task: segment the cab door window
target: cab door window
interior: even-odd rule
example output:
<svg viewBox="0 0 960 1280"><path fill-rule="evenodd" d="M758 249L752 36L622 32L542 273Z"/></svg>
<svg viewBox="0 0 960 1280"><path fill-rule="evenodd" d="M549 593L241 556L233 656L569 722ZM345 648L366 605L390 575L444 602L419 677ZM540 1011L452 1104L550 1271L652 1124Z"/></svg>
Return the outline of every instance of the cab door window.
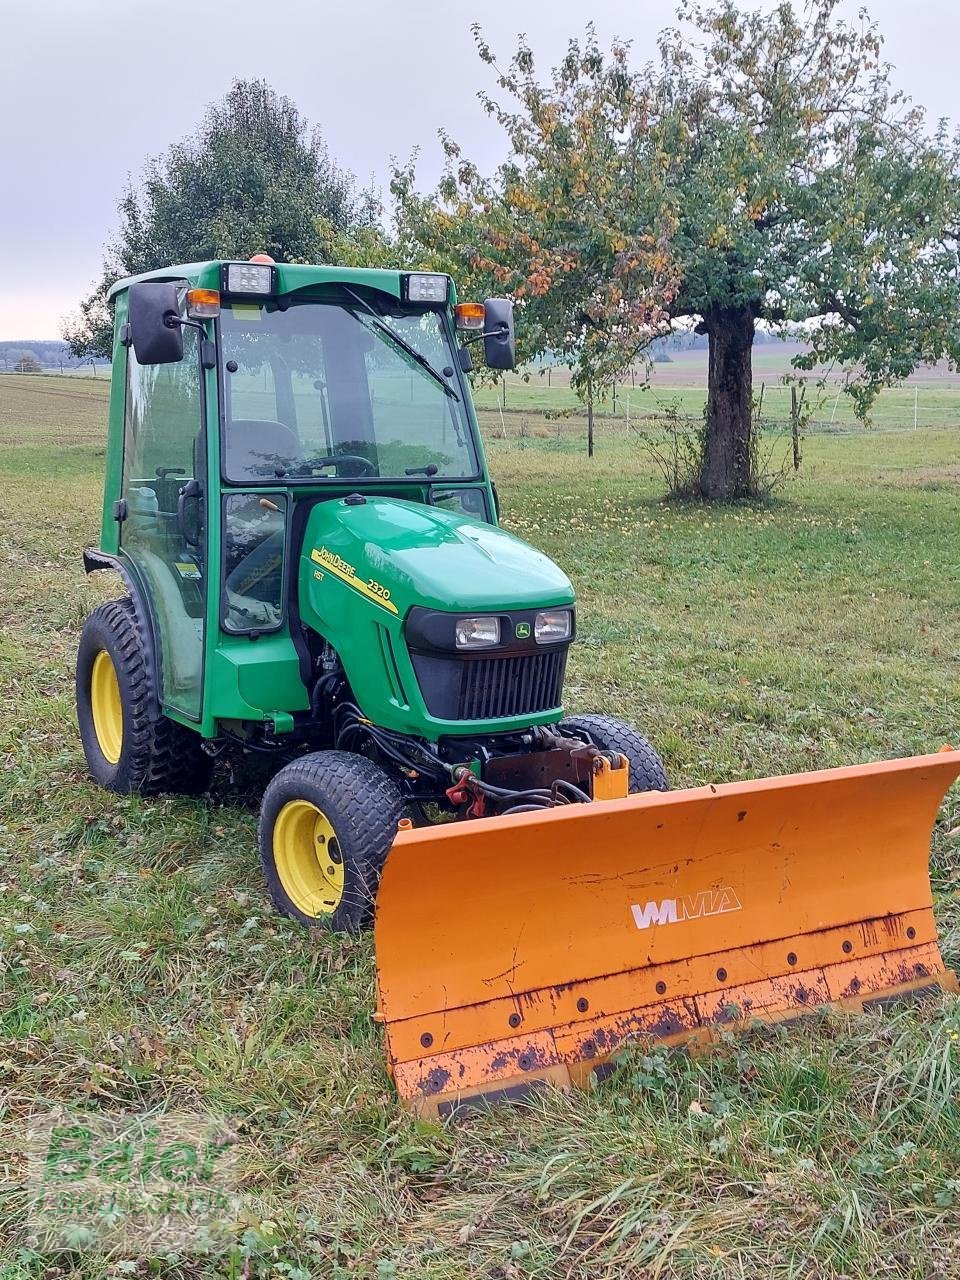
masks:
<svg viewBox="0 0 960 1280"><path fill-rule="evenodd" d="M205 459L197 330L185 327L183 361L159 365L139 366L132 346L128 348L122 496L126 503L126 517L120 527L121 548L136 566L148 592L157 630L162 702L186 715L199 720L201 708L206 567L203 495Z"/></svg>

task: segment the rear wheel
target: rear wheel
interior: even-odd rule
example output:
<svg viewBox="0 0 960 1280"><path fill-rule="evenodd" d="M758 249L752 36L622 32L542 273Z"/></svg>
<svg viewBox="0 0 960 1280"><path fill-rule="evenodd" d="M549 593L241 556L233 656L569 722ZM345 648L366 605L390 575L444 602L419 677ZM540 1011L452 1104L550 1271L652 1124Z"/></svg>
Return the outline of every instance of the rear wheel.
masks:
<svg viewBox="0 0 960 1280"><path fill-rule="evenodd" d="M90 774L104 787L119 793L202 792L209 784L213 760L202 751L199 734L161 715L156 721L149 716L149 676L145 659L145 648L131 599L127 598L100 605L86 620L79 645L76 676L76 700L79 729Z"/></svg>
<svg viewBox="0 0 960 1280"><path fill-rule="evenodd" d="M384 770L364 756L333 750L305 755L280 769L267 788L262 801L259 831L261 860L270 895L279 912L304 924L340 931L357 931L370 922L380 873L404 812L399 788Z"/></svg>
<svg viewBox="0 0 960 1280"><path fill-rule="evenodd" d="M636 793L653 790L666 791L671 787L661 759L649 742L636 728L615 718L597 714L586 714L565 719L559 727L562 731L585 739L603 751L616 752L626 757L629 763L629 793Z"/></svg>

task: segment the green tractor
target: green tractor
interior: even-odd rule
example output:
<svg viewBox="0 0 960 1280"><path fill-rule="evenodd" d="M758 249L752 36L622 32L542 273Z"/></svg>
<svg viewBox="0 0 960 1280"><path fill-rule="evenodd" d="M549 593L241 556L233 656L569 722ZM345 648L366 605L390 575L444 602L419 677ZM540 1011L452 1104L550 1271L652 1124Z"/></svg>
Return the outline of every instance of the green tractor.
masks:
<svg viewBox="0 0 960 1280"><path fill-rule="evenodd" d="M202 793L218 757L266 759L273 774L262 800L259 840L266 881L278 910L306 924L355 929L368 921L381 869L400 825L546 809L668 786L661 761L637 730L603 715L563 719L562 692L567 653L575 634L574 592L566 575L548 558L498 527L497 494L487 470L468 380L471 340L482 342L488 366L506 370L514 365L513 309L505 299L458 306L452 280L442 274L278 264L260 255L249 262L202 262L156 271L114 285L115 335L101 547L84 553L86 571L115 570L125 582L126 597L97 607L84 624L77 665L77 709L85 756L94 779L113 791Z"/></svg>

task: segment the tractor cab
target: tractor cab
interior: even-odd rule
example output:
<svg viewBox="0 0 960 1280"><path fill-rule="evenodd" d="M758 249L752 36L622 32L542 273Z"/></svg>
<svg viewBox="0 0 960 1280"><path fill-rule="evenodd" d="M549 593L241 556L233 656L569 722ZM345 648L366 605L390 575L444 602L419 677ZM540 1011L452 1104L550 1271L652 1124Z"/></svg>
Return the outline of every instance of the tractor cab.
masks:
<svg viewBox="0 0 960 1280"><path fill-rule="evenodd" d="M108 473L101 550L88 556L90 568L112 559L144 602L144 627L153 637L163 709L213 737L220 721L277 713L277 728L289 728L289 714L307 707L300 660L290 639L290 609L297 609L290 568L304 529L294 518L320 501L389 497L496 526L495 492L489 479L467 381L471 339L482 340L488 365L513 367L513 310L504 300L458 305L452 280L444 274L278 265L262 256L248 263L211 262L157 272L115 285L116 343ZM248 642L267 638L254 664Z"/></svg>
<svg viewBox="0 0 960 1280"><path fill-rule="evenodd" d="M343 284L292 297L282 308L264 303L226 303L219 319L219 347L222 363L222 477L229 486L304 486L322 485L336 491L346 484L351 492L392 494L489 521L492 516L476 430L460 380L460 359L447 312ZM281 576L278 571L285 521L284 503L235 494L224 510L225 566L225 622L229 629L244 629L252 616L277 624L281 615Z"/></svg>

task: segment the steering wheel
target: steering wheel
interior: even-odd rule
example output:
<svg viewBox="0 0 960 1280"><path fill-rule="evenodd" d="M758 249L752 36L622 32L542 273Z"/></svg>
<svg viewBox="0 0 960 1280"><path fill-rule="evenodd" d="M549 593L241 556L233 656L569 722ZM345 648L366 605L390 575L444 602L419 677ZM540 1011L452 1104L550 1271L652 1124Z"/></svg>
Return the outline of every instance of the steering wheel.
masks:
<svg viewBox="0 0 960 1280"><path fill-rule="evenodd" d="M369 459L360 455L341 454L339 455L332 455L310 460L306 465L313 469L331 465L336 467L338 476L342 474L346 477L353 477L378 474L377 466ZM353 469L341 472L341 463L353 464Z"/></svg>

